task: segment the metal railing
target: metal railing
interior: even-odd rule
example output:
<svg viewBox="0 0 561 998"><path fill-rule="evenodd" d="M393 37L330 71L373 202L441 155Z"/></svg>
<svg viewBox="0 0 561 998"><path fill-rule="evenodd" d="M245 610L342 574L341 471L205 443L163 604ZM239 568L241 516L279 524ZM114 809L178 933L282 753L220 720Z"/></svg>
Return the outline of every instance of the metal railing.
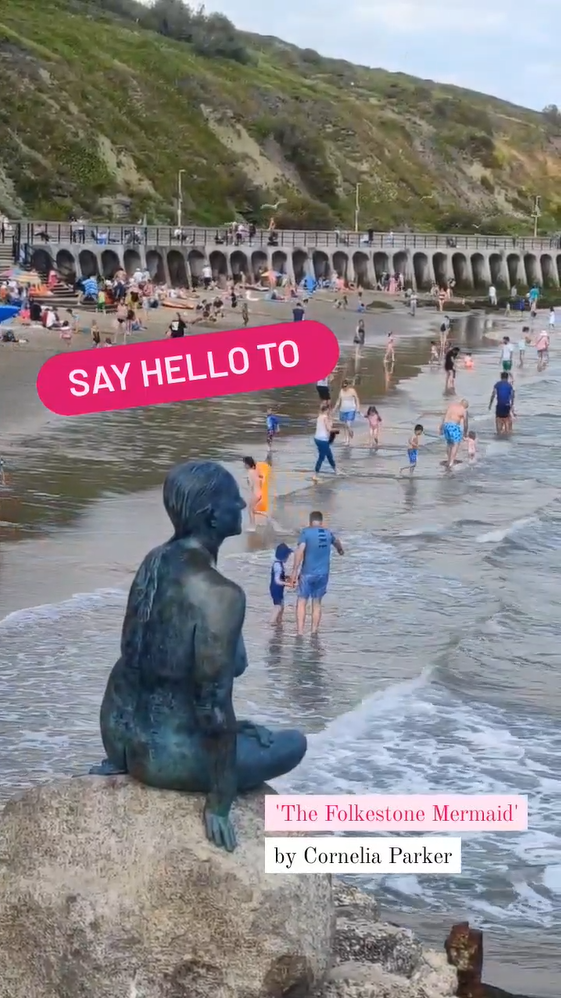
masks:
<svg viewBox="0 0 561 998"><path fill-rule="evenodd" d="M352 250L378 250L393 254L401 250L466 251L474 252L485 250L543 253L561 249L561 240L558 235L539 238L509 236L421 233L355 232L315 230L275 230L274 237L269 230L259 230L250 238L246 233L241 240L233 237L223 229L218 228L159 226L103 225L32 221L13 223L0 231L0 242L13 242L14 230L18 230L18 242L36 247L50 243L67 245L79 251L81 246L109 248L113 245L133 249L140 246L150 246L164 248L193 248L258 250L290 249L343 251Z"/></svg>

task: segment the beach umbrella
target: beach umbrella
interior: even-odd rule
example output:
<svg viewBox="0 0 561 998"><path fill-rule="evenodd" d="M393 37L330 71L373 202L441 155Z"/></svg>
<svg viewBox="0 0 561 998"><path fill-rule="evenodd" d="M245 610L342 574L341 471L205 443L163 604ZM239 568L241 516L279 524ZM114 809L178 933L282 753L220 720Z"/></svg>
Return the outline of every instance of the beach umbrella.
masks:
<svg viewBox="0 0 561 998"><path fill-rule="evenodd" d="M23 272L15 276L15 279L17 279L19 283L24 284L34 285L38 285L42 284L42 279L37 272Z"/></svg>
<svg viewBox="0 0 561 998"><path fill-rule="evenodd" d="M20 267L12 267L5 271L0 274L0 278L18 278L26 272Z"/></svg>

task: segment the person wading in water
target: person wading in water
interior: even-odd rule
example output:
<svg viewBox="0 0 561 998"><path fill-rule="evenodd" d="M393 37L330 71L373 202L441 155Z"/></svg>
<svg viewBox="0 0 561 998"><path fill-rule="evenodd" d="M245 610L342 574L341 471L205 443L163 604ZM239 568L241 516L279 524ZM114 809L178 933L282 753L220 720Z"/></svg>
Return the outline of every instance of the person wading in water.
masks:
<svg viewBox="0 0 561 998"><path fill-rule="evenodd" d="M496 398L495 419L496 431L498 435L512 432L512 428L514 397L514 390L510 380L510 375L509 371L503 371L499 380L494 386L489 405L489 412Z"/></svg>
<svg viewBox="0 0 561 998"><path fill-rule="evenodd" d="M331 448L333 434L332 421L330 410L330 403L326 401L321 403L319 414L317 419L314 440L318 453L318 458L315 467L313 481L318 483L319 479L319 473L325 459L337 475L337 471L335 461Z"/></svg>
<svg viewBox="0 0 561 998"><path fill-rule="evenodd" d="M447 447L447 459L444 463L451 469L455 462L458 452L460 446L464 437L468 435L468 418L467 411L469 407L469 403L465 398L460 401L455 401L449 404L440 427L440 432L444 437Z"/></svg>
<svg viewBox="0 0 561 998"><path fill-rule="evenodd" d="M353 424L360 406L358 395L354 387L347 380L343 380L337 403L334 408L334 413L339 411L339 417L344 429L344 444L349 445L354 435Z"/></svg>
<svg viewBox="0 0 561 998"><path fill-rule="evenodd" d="M312 635L317 634L321 622L322 600L326 593L329 580L331 552L333 546L340 556L345 553L340 541L332 532L324 526L323 515L319 510L310 513L309 526L303 529L300 535L295 555L291 581L292 585L298 584L297 617L297 633L301 637L304 633L308 601L311 600L312 608Z"/></svg>

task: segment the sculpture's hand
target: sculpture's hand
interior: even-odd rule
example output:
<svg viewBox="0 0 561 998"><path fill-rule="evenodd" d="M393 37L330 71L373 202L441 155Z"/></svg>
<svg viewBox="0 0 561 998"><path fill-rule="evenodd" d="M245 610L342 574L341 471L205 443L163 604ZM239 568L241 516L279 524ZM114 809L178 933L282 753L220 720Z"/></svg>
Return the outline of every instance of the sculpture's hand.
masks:
<svg viewBox="0 0 561 998"><path fill-rule="evenodd" d="M216 847L223 848L229 852L234 852L237 843L234 829L229 817L216 814L205 808L204 816L204 820L207 837Z"/></svg>
<svg viewBox="0 0 561 998"><path fill-rule="evenodd" d="M273 734L266 728L249 721L243 721L238 723L238 733L241 733L256 739L261 747L269 747L272 745L274 738Z"/></svg>

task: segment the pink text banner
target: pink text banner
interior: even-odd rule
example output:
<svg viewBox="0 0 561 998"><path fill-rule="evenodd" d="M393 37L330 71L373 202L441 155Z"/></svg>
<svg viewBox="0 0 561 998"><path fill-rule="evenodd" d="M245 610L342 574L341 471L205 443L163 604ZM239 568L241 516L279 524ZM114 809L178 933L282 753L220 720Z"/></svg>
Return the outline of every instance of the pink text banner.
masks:
<svg viewBox="0 0 561 998"><path fill-rule="evenodd" d="M421 795L350 795L341 796L313 795L307 796L271 795L265 796L265 829L271 832L304 831L426 831L522 831L528 828L528 797L521 795L467 795L425 794Z"/></svg>
<svg viewBox="0 0 561 998"><path fill-rule="evenodd" d="M71 416L258 391L265 391L312 383L328 376L336 366L339 356L338 339L327 326L311 319L295 323L279 323L266 326L78 351L64 352L50 358L40 369L37 380L38 395L46 408L60 415Z"/></svg>

